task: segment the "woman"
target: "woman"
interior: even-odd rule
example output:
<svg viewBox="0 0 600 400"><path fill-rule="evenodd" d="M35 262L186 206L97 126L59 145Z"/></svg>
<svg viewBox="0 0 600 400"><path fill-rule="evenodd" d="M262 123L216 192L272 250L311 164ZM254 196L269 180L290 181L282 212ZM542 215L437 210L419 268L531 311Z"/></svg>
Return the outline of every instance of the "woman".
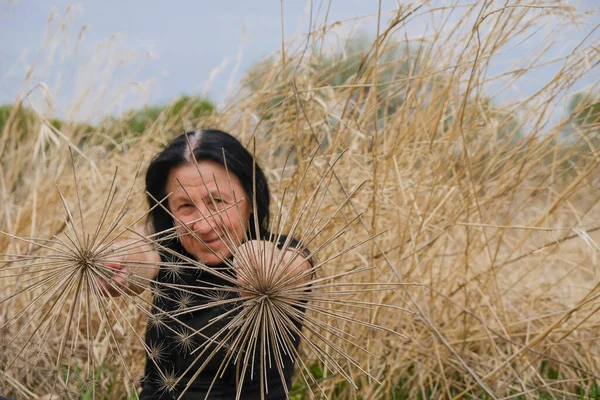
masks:
<svg viewBox="0 0 600 400"><path fill-rule="evenodd" d="M290 354L280 359L282 368L277 369L272 359L264 381L268 388L262 388L257 366L241 369L243 354L235 361L227 352L227 344L219 343L226 335L228 324L241 309L236 299L249 300L260 295L260 285L254 282L261 277L273 280L291 279L301 283L306 281L312 265L298 254L298 242L269 234L269 189L265 176L249 152L231 135L216 129L185 133L174 140L151 162L146 175L147 200L151 209L149 216L150 228L155 234L156 247L135 251L110 266L120 270L106 290L114 296L127 291L139 293L150 280L154 289L153 312L146 331L146 349L148 354L140 399L176 399L183 393L183 399L202 399L208 394L210 399L234 399L241 381L241 399L261 399L261 390L266 399L282 399L286 397L282 379L289 390L295 362ZM292 333L294 346L298 348L300 324L297 317L293 322L299 330ZM220 299L222 304L215 307L205 307L213 299ZM209 270L191 267L196 260L207 266ZM207 344L207 339L216 337L218 341ZM252 362L256 365L258 357L253 355ZM132 268L137 261L142 267Z"/></svg>

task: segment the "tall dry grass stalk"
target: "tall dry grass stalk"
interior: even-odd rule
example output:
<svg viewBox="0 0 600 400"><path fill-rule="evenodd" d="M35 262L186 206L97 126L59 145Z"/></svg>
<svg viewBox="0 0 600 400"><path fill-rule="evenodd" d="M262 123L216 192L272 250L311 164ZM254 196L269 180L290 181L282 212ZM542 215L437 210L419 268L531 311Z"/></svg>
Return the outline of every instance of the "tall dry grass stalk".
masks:
<svg viewBox="0 0 600 400"><path fill-rule="evenodd" d="M562 2L504 5L489 1L460 6L408 5L387 20L382 17L376 38L360 56L330 63L324 46L336 25L323 25L295 47L286 45L262 67L250 72L240 92L217 113L191 122L184 112L173 120L160 119L139 137L114 124L87 133L74 125L55 129L43 113L22 125L14 112L0 135L1 172L0 252L4 254L0 268L0 391L20 398L65 397L134 398L146 354L159 356L141 340L148 317L154 318L150 299L154 288L140 297L127 294L116 300L100 294L93 282L112 273L104 266L112 241L146 213L141 183L125 184L184 126L217 127L233 133L256 152L273 188L275 232L292 232L319 253L313 291L300 294L309 300L292 397L375 398L519 398L569 398L597 394L600 377L600 284L598 262L600 233L598 122L566 130L572 120L556 117L558 106L577 82L592 72L599 63L597 26L570 55L554 61L562 66L533 96L494 104L486 96L492 89L502 91L547 62L548 42L499 76L492 73L494 57L509 52L547 23L561 30L583 17ZM248 275L246 311L215 341L231 349L231 361L250 369L252 349L262 345L273 349L290 347L282 328L290 321L264 325L271 333L271 347L246 328L262 288ZM408 41L410 23L425 18L432 21L426 36ZM285 296L301 296L283 280L270 283ZM333 86L330 77L345 69L351 72ZM214 305L224 301L221 288L214 288ZM166 390L179 379L163 374ZM115 191L119 200L107 208ZM137 243L118 251L135 251ZM139 245L153 239L138 237ZM178 266L162 265L176 273Z"/></svg>

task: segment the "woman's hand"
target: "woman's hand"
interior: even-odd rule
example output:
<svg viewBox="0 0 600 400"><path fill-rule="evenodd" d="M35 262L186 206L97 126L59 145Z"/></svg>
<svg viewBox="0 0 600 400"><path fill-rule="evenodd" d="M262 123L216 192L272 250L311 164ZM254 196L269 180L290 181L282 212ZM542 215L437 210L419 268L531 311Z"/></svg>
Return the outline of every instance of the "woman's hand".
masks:
<svg viewBox="0 0 600 400"><path fill-rule="evenodd" d="M111 296L119 296L123 294L140 294L158 274L160 257L150 244L139 237L136 239L129 239L116 242L111 246L112 252L103 262L104 266L110 269L109 274L109 278L105 279L101 278L99 284L100 290L104 295Z"/></svg>
<svg viewBox="0 0 600 400"><path fill-rule="evenodd" d="M116 262L105 263L104 266L116 271L111 272L111 276L107 279L103 278L99 278L99 284L100 292L105 295L114 297L119 296L123 293L129 293L129 285L127 275L127 268L123 261L114 261Z"/></svg>
<svg viewBox="0 0 600 400"><path fill-rule="evenodd" d="M308 271L312 268L310 263L306 260L301 252L294 248L280 249L271 241L259 240L252 240L244 243L238 247L233 263L239 288L248 290L239 290L241 297L266 295L280 285L294 286L306 283L310 278Z"/></svg>

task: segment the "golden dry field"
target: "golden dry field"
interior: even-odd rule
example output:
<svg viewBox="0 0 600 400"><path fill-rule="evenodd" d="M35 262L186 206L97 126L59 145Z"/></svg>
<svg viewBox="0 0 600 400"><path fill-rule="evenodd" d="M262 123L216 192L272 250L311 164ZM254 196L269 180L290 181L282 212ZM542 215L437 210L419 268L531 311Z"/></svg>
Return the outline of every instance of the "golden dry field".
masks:
<svg viewBox="0 0 600 400"><path fill-rule="evenodd" d="M577 81L598 72L600 41L598 26L566 57L551 59L545 52L553 43L547 42L497 74L491 61L545 29L565 30L589 18L562 1L501 3L488 1L456 6L432 3L403 5L394 15L381 18L376 37L345 48L340 57L324 49L339 23L331 21L281 48L246 74L237 93L212 111L198 113L193 100L168 106L136 132L130 118L105 118L93 123L57 121L49 108L54 94L43 82L24 92L4 112L0 148L0 394L17 399L135 399L148 348L143 341L153 293L109 298L99 293L92 275L115 237L142 223L147 210L144 188L145 167L167 142L187 129L215 128L230 132L255 153L271 184L273 230L292 231L317 251L317 286L324 297L307 305L312 325L306 327L290 398L381 399L543 399L600 399L600 117L598 84L587 89L588 96L565 112ZM548 63L559 66L555 75L530 96L499 101L489 94L509 89L519 79ZM98 79L95 86L83 87L70 106L71 113L110 103L112 96ZM409 41L405 28L413 19L426 17L431 21L426 35ZM43 98L45 103L29 101L29 96ZM101 68L116 68L107 61Z"/></svg>

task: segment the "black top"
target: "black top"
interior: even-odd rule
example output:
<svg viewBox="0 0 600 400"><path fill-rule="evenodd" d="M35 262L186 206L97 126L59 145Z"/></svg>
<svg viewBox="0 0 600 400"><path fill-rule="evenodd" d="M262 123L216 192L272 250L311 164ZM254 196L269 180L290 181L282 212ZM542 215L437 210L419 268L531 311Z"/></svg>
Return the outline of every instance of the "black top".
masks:
<svg viewBox="0 0 600 400"><path fill-rule="evenodd" d="M140 399L152 399L169 400L178 398L207 357L218 344L205 345L206 341L205 337L212 337L234 317L235 312L208 327L209 322L237 306L232 303L181 314L175 317L161 318L159 324L149 321L146 332L147 357ZM182 290L176 286L154 285L161 295L154 295L153 315L162 311L175 312L182 309L210 303L215 296L222 298L232 298L239 297L238 293L234 290L228 292L202 289L198 286L209 287L213 285L217 287L232 286L227 280L194 268L182 268L176 276L165 268L161 268L155 280L161 283L197 287L192 291L197 295L189 295L190 289ZM227 349L221 348L184 393L182 400L204 399L209 391L209 399L235 399L240 370L230 359L223 372L221 365L227 353ZM268 393L265 393L265 399L277 400L287 398L274 359L269 367L267 363ZM259 370L256 366L252 379L249 370L244 379L241 398L245 400L261 399ZM283 358L283 371L287 387L291 389L291 381L294 369L294 361L285 353ZM176 387L168 390L164 377L181 377L192 363L193 366ZM201 335L193 335L192 342L182 343L181 338L187 332L204 328ZM212 267L233 275L225 263ZM300 340L297 334L293 333L293 343L297 350ZM200 359L194 363L200 351L208 347ZM285 237L281 237L277 244L280 249L285 241ZM162 261L173 262L170 258L161 255ZM178 251L192 258L182 247ZM291 247L299 246L297 241L292 241ZM294 321L297 328L301 330L301 323ZM197 347L201 350L191 354ZM213 381L218 372L220 377Z"/></svg>

